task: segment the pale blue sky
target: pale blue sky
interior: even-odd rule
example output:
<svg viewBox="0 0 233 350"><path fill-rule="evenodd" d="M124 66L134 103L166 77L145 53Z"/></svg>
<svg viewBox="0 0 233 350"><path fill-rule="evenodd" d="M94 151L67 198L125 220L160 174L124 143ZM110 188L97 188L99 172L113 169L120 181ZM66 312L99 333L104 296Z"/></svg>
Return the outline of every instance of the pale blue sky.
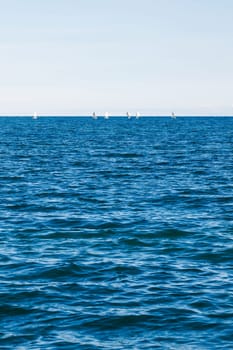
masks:
<svg viewBox="0 0 233 350"><path fill-rule="evenodd" d="M87 115L95 111L102 115L106 110L113 114L124 114L127 110L133 113L138 110L145 115L169 115L173 110L179 115L233 115L233 0L227 0L4 0L0 1L0 115L29 115L36 111L42 115Z"/></svg>

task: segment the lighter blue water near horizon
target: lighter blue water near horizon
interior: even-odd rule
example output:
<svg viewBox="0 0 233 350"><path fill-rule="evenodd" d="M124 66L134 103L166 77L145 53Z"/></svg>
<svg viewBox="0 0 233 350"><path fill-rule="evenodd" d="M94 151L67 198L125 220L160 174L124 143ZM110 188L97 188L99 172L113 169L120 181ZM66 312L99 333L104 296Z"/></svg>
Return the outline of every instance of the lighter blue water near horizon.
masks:
<svg viewBox="0 0 233 350"><path fill-rule="evenodd" d="M0 196L0 349L164 349L233 349L233 344L233 144L233 118L144 118L138 119L114 118L93 120L89 118L48 118L34 120L30 118L0 118L0 183L1 187Z"/></svg>

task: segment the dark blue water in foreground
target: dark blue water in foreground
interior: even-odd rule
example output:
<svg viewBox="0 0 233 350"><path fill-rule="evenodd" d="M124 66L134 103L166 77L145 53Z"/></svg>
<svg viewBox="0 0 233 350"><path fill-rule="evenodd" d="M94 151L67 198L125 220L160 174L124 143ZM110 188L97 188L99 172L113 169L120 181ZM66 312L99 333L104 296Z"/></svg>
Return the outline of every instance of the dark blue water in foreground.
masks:
<svg viewBox="0 0 233 350"><path fill-rule="evenodd" d="M233 118L157 118L93 120L89 118L41 118L34 122L31 118L0 118L0 349L91 349L233 349Z"/></svg>

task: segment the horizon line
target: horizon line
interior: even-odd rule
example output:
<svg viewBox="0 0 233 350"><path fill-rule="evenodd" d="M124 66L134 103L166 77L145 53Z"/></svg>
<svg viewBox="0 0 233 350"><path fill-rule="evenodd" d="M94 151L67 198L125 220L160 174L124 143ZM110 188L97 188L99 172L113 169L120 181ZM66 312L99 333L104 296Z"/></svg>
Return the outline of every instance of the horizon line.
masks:
<svg viewBox="0 0 233 350"><path fill-rule="evenodd" d="M67 117L88 118L93 118L92 115L84 115L78 114L80 115L72 114L55 114L51 115L47 114L38 114L37 116L41 118L50 117ZM226 118L228 117L232 119L233 115L197 115L193 114L187 115L180 115L176 114L176 118L201 117L200 118L210 117L213 118L220 118L224 117ZM150 114L146 115L147 114L143 115L140 115L139 119L142 118L171 118L171 115L154 115ZM28 114L19 114L21 115L13 114L9 115L5 114L4 115L0 115L0 119L2 117L7 117L32 118L33 116L34 115ZM112 115L110 113L109 117L112 118L127 118L127 116L125 115L116 114ZM98 118L104 118L104 113L103 115L101 114L102 115L97 115ZM131 119L135 118L137 117L133 115L132 114Z"/></svg>

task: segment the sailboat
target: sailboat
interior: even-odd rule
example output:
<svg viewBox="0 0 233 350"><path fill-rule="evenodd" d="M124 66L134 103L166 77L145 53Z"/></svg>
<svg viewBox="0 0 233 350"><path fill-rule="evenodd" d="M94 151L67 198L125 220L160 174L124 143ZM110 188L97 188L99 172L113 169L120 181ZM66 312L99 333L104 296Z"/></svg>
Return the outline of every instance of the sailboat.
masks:
<svg viewBox="0 0 233 350"><path fill-rule="evenodd" d="M131 119L131 113L127 112L126 115L128 119Z"/></svg>
<svg viewBox="0 0 233 350"><path fill-rule="evenodd" d="M176 116L174 112L172 112L171 117L172 119L176 119Z"/></svg>
<svg viewBox="0 0 233 350"><path fill-rule="evenodd" d="M35 111L32 118L35 120L38 118L37 113Z"/></svg>
<svg viewBox="0 0 233 350"><path fill-rule="evenodd" d="M107 112L105 112L104 117L105 119L109 119L109 113Z"/></svg>
<svg viewBox="0 0 233 350"><path fill-rule="evenodd" d="M139 119L140 117L140 113L138 112L136 112L136 119Z"/></svg>
<svg viewBox="0 0 233 350"><path fill-rule="evenodd" d="M97 116L95 112L92 113L92 118L95 119L97 119Z"/></svg>

